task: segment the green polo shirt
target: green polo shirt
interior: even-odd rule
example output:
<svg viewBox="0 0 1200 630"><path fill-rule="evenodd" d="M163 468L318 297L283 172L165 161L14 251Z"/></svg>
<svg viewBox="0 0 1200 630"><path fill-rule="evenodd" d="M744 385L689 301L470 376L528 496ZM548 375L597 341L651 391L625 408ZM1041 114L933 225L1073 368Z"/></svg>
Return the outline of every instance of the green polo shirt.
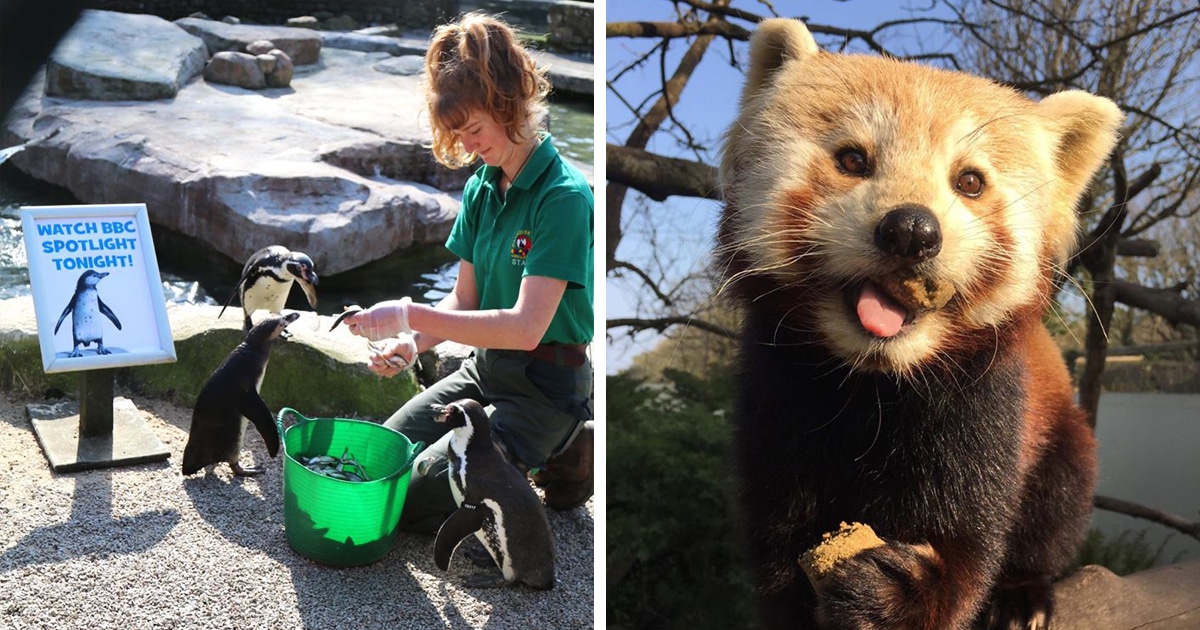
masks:
<svg viewBox="0 0 1200 630"><path fill-rule="evenodd" d="M593 194L584 176L560 156L549 135L545 135L501 201L498 187L502 170L484 164L464 185L461 208L446 244L451 252L473 265L481 309L505 309L515 305L524 276L544 276L567 281L566 291L541 342L577 344L589 343L593 336L593 280L594 258L593 218L594 202Z"/></svg>

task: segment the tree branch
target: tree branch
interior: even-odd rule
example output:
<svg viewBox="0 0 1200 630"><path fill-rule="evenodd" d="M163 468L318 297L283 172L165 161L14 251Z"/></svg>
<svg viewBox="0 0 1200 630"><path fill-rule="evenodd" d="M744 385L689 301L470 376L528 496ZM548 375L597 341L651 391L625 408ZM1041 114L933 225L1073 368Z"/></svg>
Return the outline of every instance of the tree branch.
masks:
<svg viewBox="0 0 1200 630"><path fill-rule="evenodd" d="M698 23L662 22L638 21L640 22L611 22L606 24L606 38L651 38L674 39L691 37L699 35L719 36L731 40L745 41L749 39L752 32L742 27L725 21Z"/></svg>
<svg viewBox="0 0 1200 630"><path fill-rule="evenodd" d="M1148 239L1122 239L1117 246L1117 256L1128 257L1141 257L1150 258L1157 257L1160 252L1160 245L1157 241Z"/></svg>
<svg viewBox="0 0 1200 630"><path fill-rule="evenodd" d="M667 316L665 317L644 319L638 318L624 318L610 319L606 321L606 330L611 330L617 328L630 328L632 332L647 330L654 330L660 333L675 325L683 325L696 328L732 339L738 338L737 331L690 316Z"/></svg>
<svg viewBox="0 0 1200 630"><path fill-rule="evenodd" d="M1200 540L1200 522L1193 523L1180 516L1151 508L1135 503L1101 495L1094 495L1093 505L1097 508L1139 518L1160 524L1176 530Z"/></svg>
<svg viewBox="0 0 1200 630"><path fill-rule="evenodd" d="M1180 294L1187 284L1183 282L1175 287L1163 289L1145 287L1122 279L1113 279L1110 284L1115 290L1115 299L1123 304L1148 311L1161 316L1173 325L1186 324L1200 327L1200 300L1187 299Z"/></svg>
<svg viewBox="0 0 1200 630"><path fill-rule="evenodd" d="M656 282L642 269L628 262L617 260L613 264L609 271L614 271L627 270L637 275L665 306L669 307L673 305L673 301L670 296L661 290Z"/></svg>
<svg viewBox="0 0 1200 630"><path fill-rule="evenodd" d="M740 9L735 8L728 6L728 2L718 3L709 3L698 0L680 0L681 4L684 4L713 15L719 15L736 18L756 24L766 19L766 17Z"/></svg>
<svg viewBox="0 0 1200 630"><path fill-rule="evenodd" d="M610 144L606 144L606 176L608 181L635 189L656 201L662 201L671 196L682 196L720 200L717 169L705 163L663 156L643 150Z"/></svg>
<svg viewBox="0 0 1200 630"><path fill-rule="evenodd" d="M674 75L663 86L662 94L646 114L641 117L625 143L627 147L640 150L646 147L650 139L667 117L673 104L678 101L684 89L714 38L710 34L696 37L680 61ZM617 261L616 252L622 237L621 221L627 187L610 179L606 189L606 271ZM711 13L705 23L712 24L725 21L722 17ZM730 0L717 0L714 6L727 6Z"/></svg>

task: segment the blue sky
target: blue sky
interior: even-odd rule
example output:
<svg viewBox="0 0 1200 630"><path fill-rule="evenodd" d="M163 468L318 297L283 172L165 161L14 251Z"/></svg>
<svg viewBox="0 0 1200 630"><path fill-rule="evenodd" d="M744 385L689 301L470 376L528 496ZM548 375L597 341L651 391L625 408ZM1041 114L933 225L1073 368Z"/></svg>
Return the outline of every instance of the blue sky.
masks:
<svg viewBox="0 0 1200 630"><path fill-rule="evenodd" d="M647 225L631 225L617 252L620 259L643 260L652 255L659 258L670 274L677 277L706 268L719 208L715 202L691 198L673 198L651 210L659 247L653 252L637 232ZM677 118L686 122L695 139L709 148L703 155L708 163L716 164L721 133L734 116L743 78L741 70L730 65L729 45L722 40L714 41L688 85L675 111ZM804 17L811 23L867 30L884 21L911 17L908 7L926 7L929 2L903 2L814 0L803 2L778 2L774 4L782 17ZM665 2L608 2L605 21L674 21L674 4ZM608 278L606 289L606 318L634 316L637 301L646 295L638 280ZM616 85L623 95L637 105L661 84L657 55L637 71L626 74ZM606 370L610 375L628 366L635 355L653 347L658 335L646 333L631 341L623 332L607 347ZM605 96L606 142L623 145L632 128L630 109L608 89ZM652 40L616 38L607 40L605 68L607 79L653 45ZM906 26L889 30L883 45L904 53L928 51L942 45L939 38ZM695 153L682 149L675 137L659 132L647 148L658 153L696 159ZM670 76L690 41L674 40L665 72ZM764 4L748 2L736 6L760 14L766 9ZM745 59L746 44L740 42L733 47L738 60ZM632 214L632 194L625 203L625 216Z"/></svg>

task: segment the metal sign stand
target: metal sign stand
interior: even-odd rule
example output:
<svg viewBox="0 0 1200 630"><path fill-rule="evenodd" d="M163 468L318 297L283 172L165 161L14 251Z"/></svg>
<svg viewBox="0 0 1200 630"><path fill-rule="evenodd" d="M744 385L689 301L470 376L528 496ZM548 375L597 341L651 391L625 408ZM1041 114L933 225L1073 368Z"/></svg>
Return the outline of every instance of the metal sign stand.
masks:
<svg viewBox="0 0 1200 630"><path fill-rule="evenodd" d="M26 405L26 411L38 440L54 472L66 472L132 465L166 460L170 453L149 428L133 402L126 398L113 398L115 369L99 369L81 372L79 402L69 401L59 403Z"/></svg>

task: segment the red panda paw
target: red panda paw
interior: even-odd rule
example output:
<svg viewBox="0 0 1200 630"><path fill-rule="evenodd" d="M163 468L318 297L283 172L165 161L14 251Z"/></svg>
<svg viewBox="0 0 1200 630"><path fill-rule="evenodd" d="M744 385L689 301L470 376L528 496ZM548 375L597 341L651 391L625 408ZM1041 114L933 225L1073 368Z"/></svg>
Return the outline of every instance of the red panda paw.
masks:
<svg viewBox="0 0 1200 630"><path fill-rule="evenodd" d="M951 627L942 623L938 594L943 577L942 565L937 555L930 546L889 542L883 546L866 550L837 564L818 584L818 604L816 612L819 627L825 630L910 630Z"/></svg>
<svg viewBox="0 0 1200 630"><path fill-rule="evenodd" d="M1047 578L1014 585L1001 584L996 587L989 606L981 616L981 622L976 626L990 630L1045 630L1049 628L1049 621L1053 611L1054 599L1053 588Z"/></svg>

